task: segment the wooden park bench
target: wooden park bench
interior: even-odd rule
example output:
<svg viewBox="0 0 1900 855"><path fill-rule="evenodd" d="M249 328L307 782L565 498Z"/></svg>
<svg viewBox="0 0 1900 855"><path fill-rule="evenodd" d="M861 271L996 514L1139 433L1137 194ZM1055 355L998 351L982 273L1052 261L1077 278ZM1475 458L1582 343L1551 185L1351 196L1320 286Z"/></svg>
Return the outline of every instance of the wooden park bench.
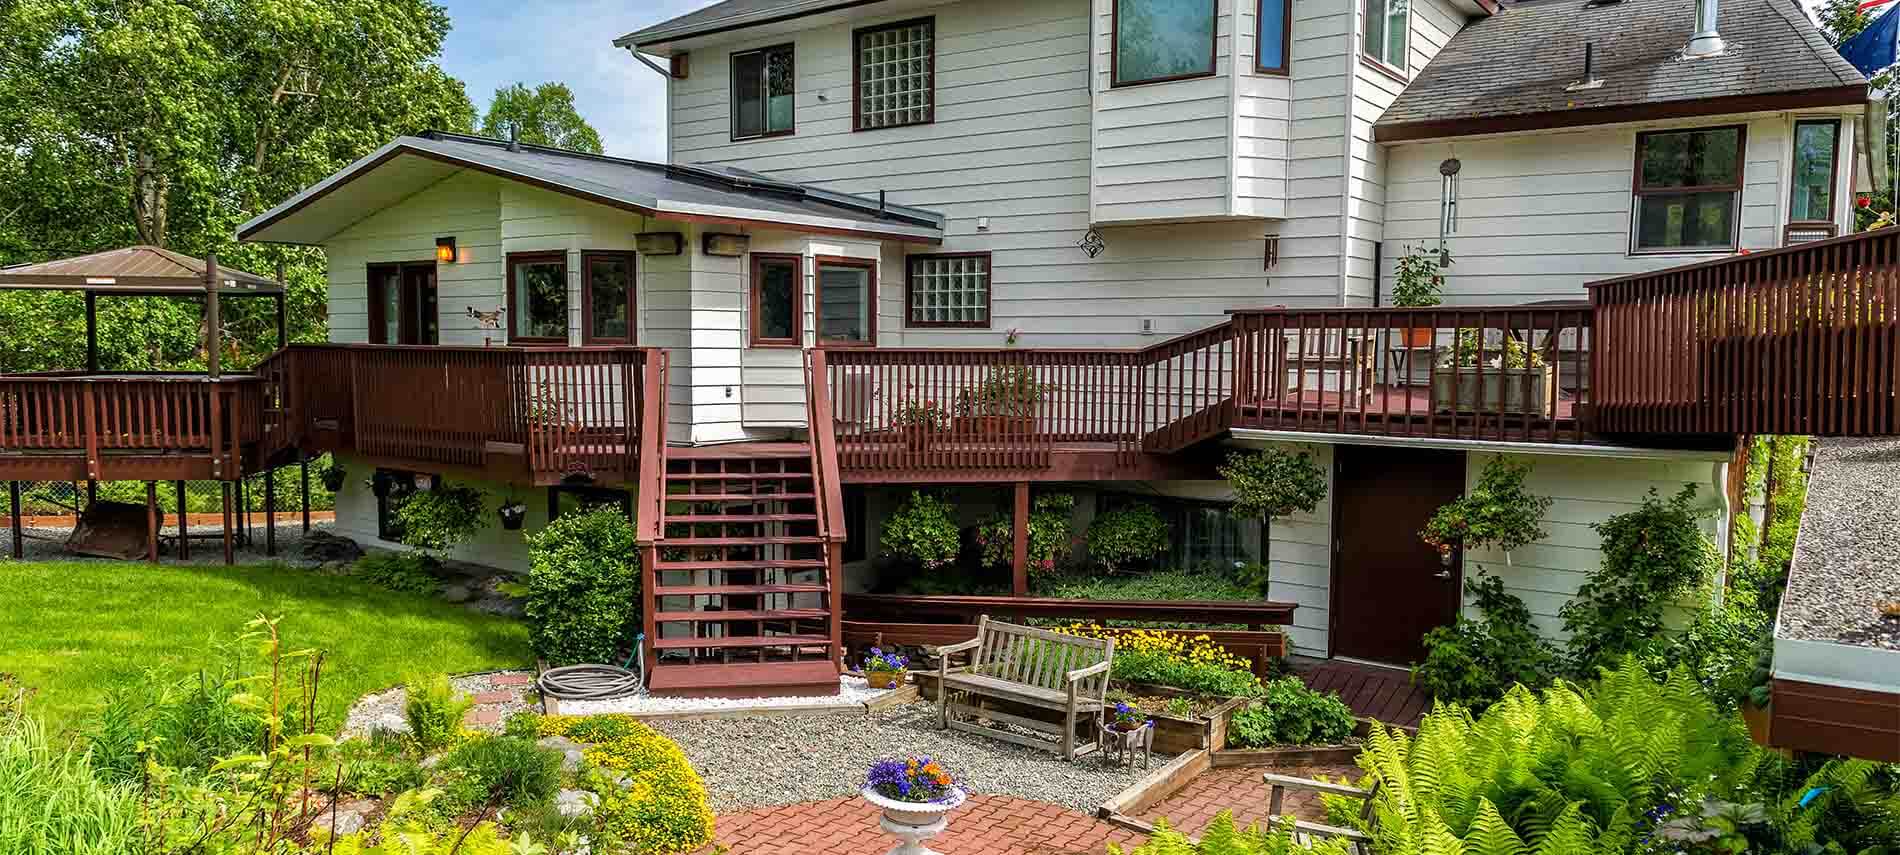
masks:
<svg viewBox="0 0 1900 855"><path fill-rule="evenodd" d="M1358 855L1369 855L1372 838L1370 834L1355 829L1308 821L1282 815L1286 790L1301 790L1360 799L1363 803L1360 815L1367 828L1371 826L1378 789L1377 785L1369 789L1265 772L1262 779L1271 787L1266 823L1269 831L1291 828L1296 843L1306 847L1316 838L1334 838L1345 840Z"/></svg>
<svg viewBox="0 0 1900 855"><path fill-rule="evenodd" d="M996 738L1036 748L1050 748L1050 744L1039 739L958 720L958 714L974 715L1055 736L1066 761L1100 748L1099 737L1079 746L1075 733L1078 721L1088 721L1090 734L1099 734L1113 655L1113 640L1078 637L991 620L987 615L979 617L975 639L938 648L940 727ZM1061 724L950 700L952 691L1052 711L1062 715ZM951 654L971 651L971 666L953 670L949 665Z"/></svg>

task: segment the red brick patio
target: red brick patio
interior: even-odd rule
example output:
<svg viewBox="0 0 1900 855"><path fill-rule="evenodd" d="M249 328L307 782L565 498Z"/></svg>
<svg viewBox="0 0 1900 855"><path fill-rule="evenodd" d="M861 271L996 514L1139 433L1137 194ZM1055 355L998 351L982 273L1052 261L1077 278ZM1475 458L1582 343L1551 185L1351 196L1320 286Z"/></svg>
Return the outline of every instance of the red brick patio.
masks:
<svg viewBox="0 0 1900 855"><path fill-rule="evenodd" d="M1165 818L1171 827L1195 838L1221 810L1233 810L1235 824L1241 828L1266 820L1271 790L1260 777L1267 768L1258 766L1214 767L1196 776L1179 790L1155 805L1137 814L1134 818L1151 823ZM1334 782L1344 777L1355 781L1362 773L1356 766L1349 764L1321 764L1277 766L1269 770L1278 774L1309 778L1322 776ZM1325 821L1325 809L1316 793L1288 791L1283 811L1310 821Z"/></svg>
<svg viewBox="0 0 1900 855"><path fill-rule="evenodd" d="M1143 841L1143 836L1069 809L1009 796L977 795L951 815L947 832L925 845L946 855L1104 855L1111 841L1129 849ZM898 843L878 828L876 809L859 798L852 797L740 812L717 817L715 840L736 855L882 855ZM711 845L700 852L713 853Z"/></svg>

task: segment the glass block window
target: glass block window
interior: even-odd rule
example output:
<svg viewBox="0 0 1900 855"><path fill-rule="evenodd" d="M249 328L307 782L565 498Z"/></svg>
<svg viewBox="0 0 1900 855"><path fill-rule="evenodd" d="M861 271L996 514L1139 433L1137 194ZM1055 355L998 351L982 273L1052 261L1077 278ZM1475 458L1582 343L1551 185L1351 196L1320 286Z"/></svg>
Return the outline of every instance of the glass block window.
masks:
<svg viewBox="0 0 1900 855"><path fill-rule="evenodd" d="M907 325L913 327L988 327L990 323L991 293L991 259L988 253L915 255L909 257L906 283Z"/></svg>
<svg viewBox="0 0 1900 855"><path fill-rule="evenodd" d="M934 121L934 19L920 19L856 31L855 79L857 96L855 129L859 130L927 123Z"/></svg>

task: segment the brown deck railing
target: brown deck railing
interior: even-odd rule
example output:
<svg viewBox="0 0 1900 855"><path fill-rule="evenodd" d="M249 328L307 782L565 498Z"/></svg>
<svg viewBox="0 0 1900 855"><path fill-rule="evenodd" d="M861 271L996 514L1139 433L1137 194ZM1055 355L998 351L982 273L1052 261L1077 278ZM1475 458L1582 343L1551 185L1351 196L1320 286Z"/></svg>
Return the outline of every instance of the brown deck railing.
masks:
<svg viewBox="0 0 1900 855"><path fill-rule="evenodd" d="M1595 365L1597 428L1604 433L1882 435L1900 428L1895 398L1900 378L1900 229L1884 229L1590 284L1599 340Z"/></svg>
<svg viewBox="0 0 1900 855"><path fill-rule="evenodd" d="M528 471L540 482L578 474L626 481L635 476L643 427L642 410L662 358L654 349L627 347L552 348L404 346L335 344L294 345L265 361L259 372L274 379L271 447L307 446L327 450L351 450L374 458L484 468L495 455L524 456Z"/></svg>
<svg viewBox="0 0 1900 855"><path fill-rule="evenodd" d="M255 376L239 375L213 380L202 375L164 374L83 374L65 372L0 377L0 452L84 453L89 475L101 473L102 453L197 454L214 458L214 472L235 476L241 450L261 437L261 388Z"/></svg>

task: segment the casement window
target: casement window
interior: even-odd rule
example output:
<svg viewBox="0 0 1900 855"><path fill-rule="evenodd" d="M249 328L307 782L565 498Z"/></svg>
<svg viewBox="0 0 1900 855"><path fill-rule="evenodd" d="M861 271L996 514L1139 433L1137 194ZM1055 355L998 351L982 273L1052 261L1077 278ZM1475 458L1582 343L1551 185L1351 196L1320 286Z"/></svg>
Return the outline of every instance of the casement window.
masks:
<svg viewBox="0 0 1900 855"><path fill-rule="evenodd" d="M934 120L934 19L924 18L856 30L854 34L854 131L929 123Z"/></svg>
<svg viewBox="0 0 1900 855"><path fill-rule="evenodd" d="M784 44L731 55L732 100L731 135L732 140L787 135L794 133L796 85L793 45Z"/></svg>
<svg viewBox="0 0 1900 855"><path fill-rule="evenodd" d="M1263 73L1284 74L1288 72L1290 49L1290 23L1288 14L1291 0L1259 0L1256 12L1255 71Z"/></svg>
<svg viewBox="0 0 1900 855"><path fill-rule="evenodd" d="M1401 75L1408 73L1407 50L1409 35L1409 0L1364 0L1364 30L1361 50L1362 55Z"/></svg>
<svg viewBox="0 0 1900 855"><path fill-rule="evenodd" d="M989 328L991 312L991 258L989 253L912 254L908 259L905 289L907 327L944 327Z"/></svg>
<svg viewBox="0 0 1900 855"><path fill-rule="evenodd" d="M368 342L379 344L435 345L440 339L435 266L433 262L368 265Z"/></svg>
<svg viewBox="0 0 1900 855"><path fill-rule="evenodd" d="M1267 541L1267 525L1260 517L1235 514L1230 504L1161 496L1105 492L1098 496L1096 511L1097 515L1138 505L1151 506L1169 526L1170 548L1166 559L1156 559L1157 564L1183 568L1214 568L1229 570L1239 564L1262 562L1264 555L1262 548Z"/></svg>
<svg viewBox="0 0 1900 855"><path fill-rule="evenodd" d="M1788 220L1795 223L1831 222L1835 219L1833 194L1837 172L1838 142L1840 122L1836 119L1800 120L1795 123L1792 177L1792 196Z"/></svg>
<svg viewBox="0 0 1900 855"><path fill-rule="evenodd" d="M801 346L802 281L803 277L802 257L797 255L754 253L752 257L750 300L750 341L753 346Z"/></svg>
<svg viewBox="0 0 1900 855"><path fill-rule="evenodd" d="M875 303L876 289L875 262L871 260L824 256L815 258L816 270L816 311L817 338L823 344L871 345L875 343Z"/></svg>
<svg viewBox="0 0 1900 855"><path fill-rule="evenodd" d="M1636 252L1679 251L1732 251L1737 245L1745 134L1742 126L1721 127L1637 134L1634 188L1632 251Z"/></svg>
<svg viewBox="0 0 1900 855"><path fill-rule="evenodd" d="M567 344L568 302L566 254L562 252L510 253L507 257L508 281L508 322L511 342L543 344Z"/></svg>
<svg viewBox="0 0 1900 855"><path fill-rule="evenodd" d="M582 315L586 320L584 343L592 345L633 344L634 280L635 254L627 252L587 252L582 254Z"/></svg>
<svg viewBox="0 0 1900 855"><path fill-rule="evenodd" d="M1215 71L1216 6L1214 0L1113 0L1113 29L1111 49L1112 85L1118 86L1175 80L1213 75Z"/></svg>

